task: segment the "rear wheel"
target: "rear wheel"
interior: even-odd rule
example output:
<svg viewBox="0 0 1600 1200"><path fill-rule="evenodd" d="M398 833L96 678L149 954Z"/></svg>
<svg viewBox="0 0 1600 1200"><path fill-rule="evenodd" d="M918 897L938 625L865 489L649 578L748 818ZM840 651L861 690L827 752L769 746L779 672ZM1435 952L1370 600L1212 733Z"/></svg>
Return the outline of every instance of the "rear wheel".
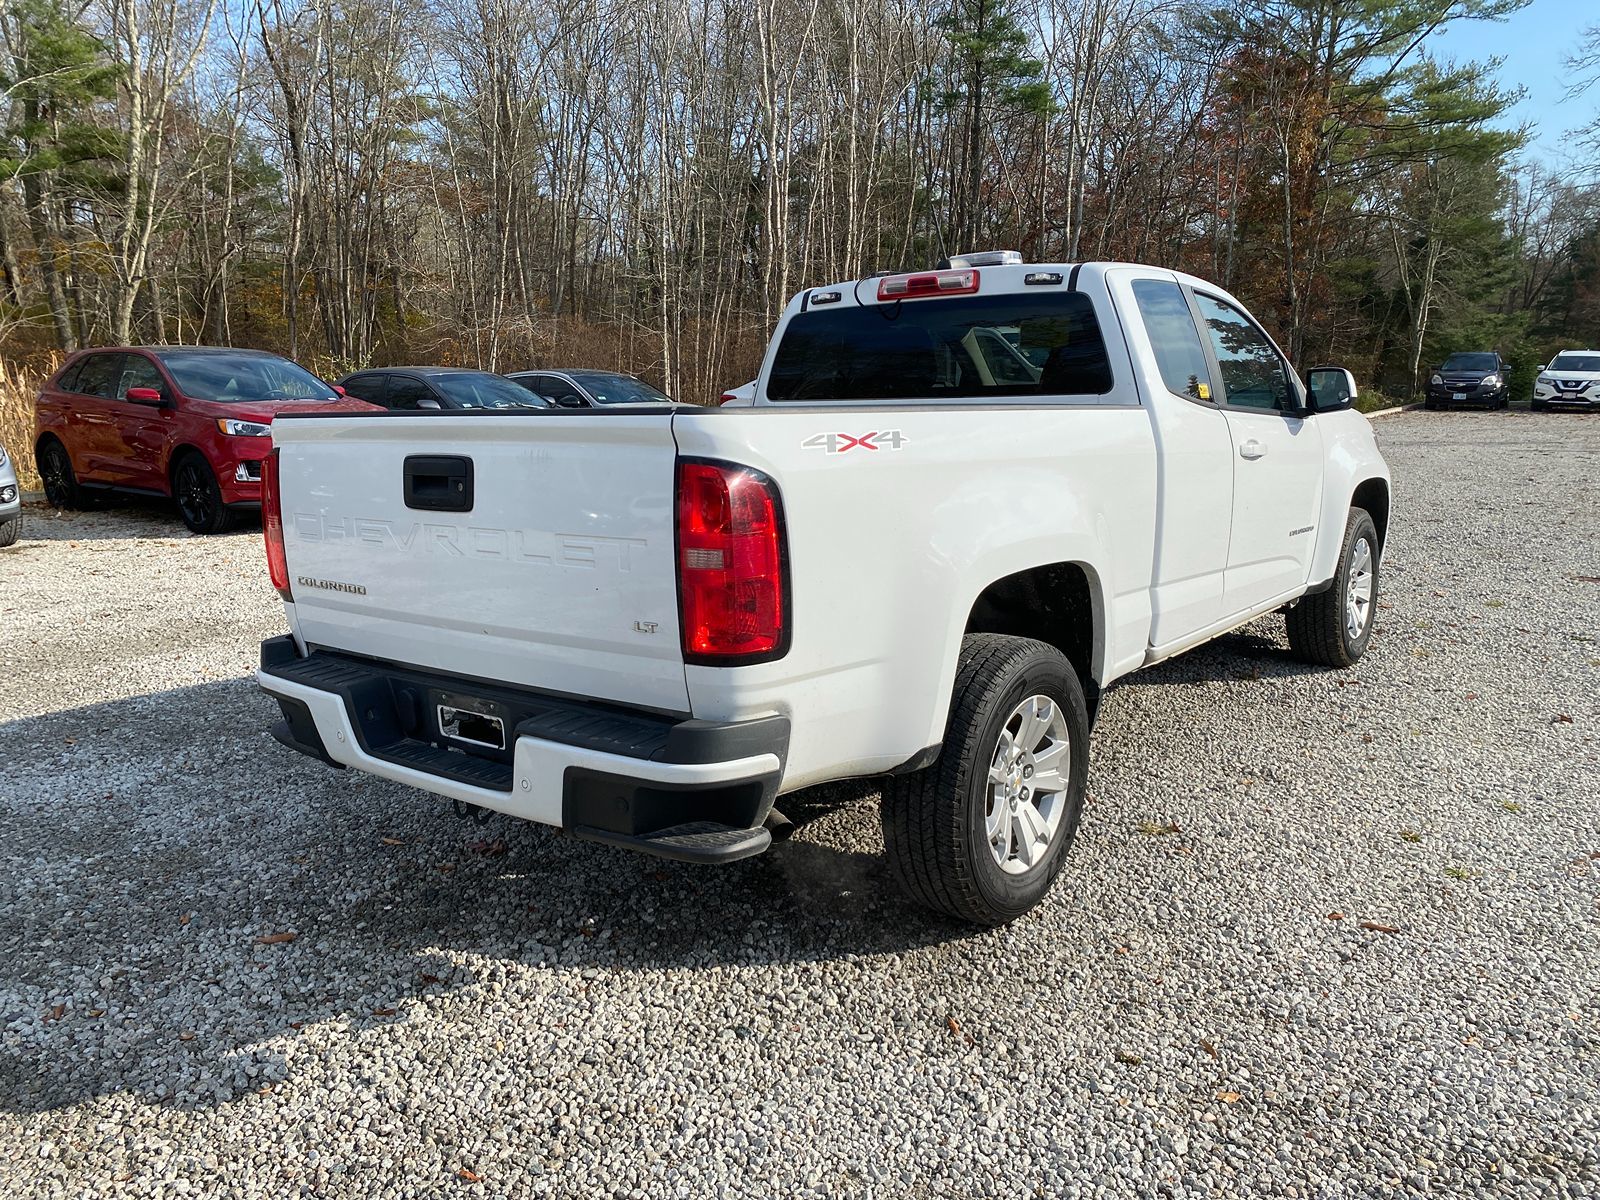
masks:
<svg viewBox="0 0 1600 1200"><path fill-rule="evenodd" d="M8 547L16 543L20 535L22 524L22 517L18 515L0 522L0 548Z"/></svg>
<svg viewBox="0 0 1600 1200"><path fill-rule="evenodd" d="M1379 585L1379 544L1375 524L1366 509L1351 508L1337 573L1330 587L1316 595L1305 597L1286 614L1289 643L1296 656L1307 662L1337 668L1350 666L1363 655L1372 635Z"/></svg>
<svg viewBox="0 0 1600 1200"><path fill-rule="evenodd" d="M882 824L890 868L901 888L919 903L965 921L993 926L1018 918L1039 903L1052 884L1073 841L1080 820L1087 775L1089 726L1083 691L1073 667L1057 649L1038 641L993 634L977 634L964 637L947 729L939 758L925 771L891 778L883 789Z"/></svg>
<svg viewBox="0 0 1600 1200"><path fill-rule="evenodd" d="M203 457L194 452L183 456L174 467L172 475L173 496L185 525L196 534L216 534L224 532L231 526L233 514L223 501L214 473Z"/></svg>
<svg viewBox="0 0 1600 1200"><path fill-rule="evenodd" d="M67 451L61 443L50 437L39 446L37 460L47 502L57 509L74 509L82 506L83 500L82 490L78 483Z"/></svg>

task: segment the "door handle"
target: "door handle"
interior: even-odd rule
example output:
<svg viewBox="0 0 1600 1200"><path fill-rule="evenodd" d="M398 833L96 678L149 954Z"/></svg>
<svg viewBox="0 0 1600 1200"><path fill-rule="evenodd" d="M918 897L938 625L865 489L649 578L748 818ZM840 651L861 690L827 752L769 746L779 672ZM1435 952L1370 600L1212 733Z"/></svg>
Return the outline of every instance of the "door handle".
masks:
<svg viewBox="0 0 1600 1200"><path fill-rule="evenodd" d="M474 476L472 459L462 456L433 456L413 455L406 458L403 465L404 500L407 507L421 510L471 512L474 504Z"/></svg>
<svg viewBox="0 0 1600 1200"><path fill-rule="evenodd" d="M1267 451L1267 446L1257 439L1251 438L1240 444L1239 448L1241 456L1246 459L1253 460L1263 457Z"/></svg>

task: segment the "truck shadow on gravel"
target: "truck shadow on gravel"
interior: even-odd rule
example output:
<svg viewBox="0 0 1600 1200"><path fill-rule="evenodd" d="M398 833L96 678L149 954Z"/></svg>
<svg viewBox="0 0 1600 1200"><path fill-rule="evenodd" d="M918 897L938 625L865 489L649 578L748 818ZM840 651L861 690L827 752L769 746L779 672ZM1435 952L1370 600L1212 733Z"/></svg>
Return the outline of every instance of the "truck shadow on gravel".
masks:
<svg viewBox="0 0 1600 1200"><path fill-rule="evenodd" d="M720 868L691 867L592 845L542 827L498 816L481 826L454 818L446 802L398 785L322 767L278 746L266 732L277 711L249 680L237 678L0 723L0 957L0 1108L21 1114L57 1110L113 1091L176 1107L215 1107L278 1084L331 1036L378 1036L397 1021L464 1020L507 973L549 973L535 984L558 996L550 1022L596 983L635 970L696 970L832 963L850 956L891 956L987 935L914 906L899 895L882 859L874 780L829 785L786 796L781 807L801 829L766 855ZM1154 685L1302 674L1278 641L1246 631L1140 677Z"/></svg>
<svg viewBox="0 0 1600 1200"><path fill-rule="evenodd" d="M22 1114L56 1110L114 1091L181 1108L222 1105L286 1079L317 1029L372 1030L406 1020L459 1019L452 1007L509 972L551 972L547 986L566 997L602 978L639 968L703 970L890 954L973 936L971 929L933 916L899 898L881 863L872 783L830 786L795 795L784 807L808 827L769 854L722 868L698 868L595 846L541 827L498 816L483 826L453 818L446 803L414 790L312 763L278 746L265 732L277 710L242 678L184 688L0 723L0 1006L0 1109Z"/></svg>

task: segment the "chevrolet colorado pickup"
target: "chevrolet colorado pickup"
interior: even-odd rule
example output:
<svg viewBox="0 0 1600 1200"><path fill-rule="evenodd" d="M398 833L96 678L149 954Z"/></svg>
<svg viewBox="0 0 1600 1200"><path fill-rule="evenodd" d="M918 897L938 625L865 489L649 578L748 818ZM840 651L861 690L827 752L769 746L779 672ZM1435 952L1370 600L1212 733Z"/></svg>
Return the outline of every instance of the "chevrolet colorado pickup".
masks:
<svg viewBox="0 0 1600 1200"><path fill-rule="evenodd" d="M292 632L263 644L258 681L283 709L275 737L290 748L481 808L560 827L584 838L687 861L724 862L763 852L786 823L773 805L783 794L843 777L882 776L882 823L893 876L914 899L962 919L995 925L1029 911L1051 886L1080 823L1094 710L1113 680L1282 608L1292 650L1316 664L1348 667L1369 645L1390 513L1390 477L1346 370L1317 367L1303 383L1259 324L1224 290L1173 271L1123 264L1022 264L1013 252L987 252L930 270L809 288L788 304L766 354L750 406L277 415L263 480L266 556Z"/></svg>

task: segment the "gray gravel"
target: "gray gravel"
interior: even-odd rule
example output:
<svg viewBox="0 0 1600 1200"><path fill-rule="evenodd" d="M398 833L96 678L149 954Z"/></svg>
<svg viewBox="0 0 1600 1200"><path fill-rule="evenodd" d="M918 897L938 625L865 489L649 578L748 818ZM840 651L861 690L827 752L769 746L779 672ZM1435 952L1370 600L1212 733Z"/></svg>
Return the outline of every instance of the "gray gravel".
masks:
<svg viewBox="0 0 1600 1200"><path fill-rule="evenodd" d="M1391 416L1376 427L1398 475L1397 519L1372 653L1352 672L1313 673L1287 659L1281 620L1273 617L1111 691L1102 710L1085 827L1058 890L1040 910L1007 929L975 935L901 902L882 869L871 786L824 788L785 807L812 819L788 847L715 871L654 862L504 820L476 829L421 793L325 769L280 749L263 732L274 712L248 679L257 640L282 628L254 532L194 540L160 507L29 518L28 541L0 555L0 1188L5 1196L1125 1196L1457 1194L1590 1197L1600 1191L1600 561L1600 418L1515 412Z"/></svg>

